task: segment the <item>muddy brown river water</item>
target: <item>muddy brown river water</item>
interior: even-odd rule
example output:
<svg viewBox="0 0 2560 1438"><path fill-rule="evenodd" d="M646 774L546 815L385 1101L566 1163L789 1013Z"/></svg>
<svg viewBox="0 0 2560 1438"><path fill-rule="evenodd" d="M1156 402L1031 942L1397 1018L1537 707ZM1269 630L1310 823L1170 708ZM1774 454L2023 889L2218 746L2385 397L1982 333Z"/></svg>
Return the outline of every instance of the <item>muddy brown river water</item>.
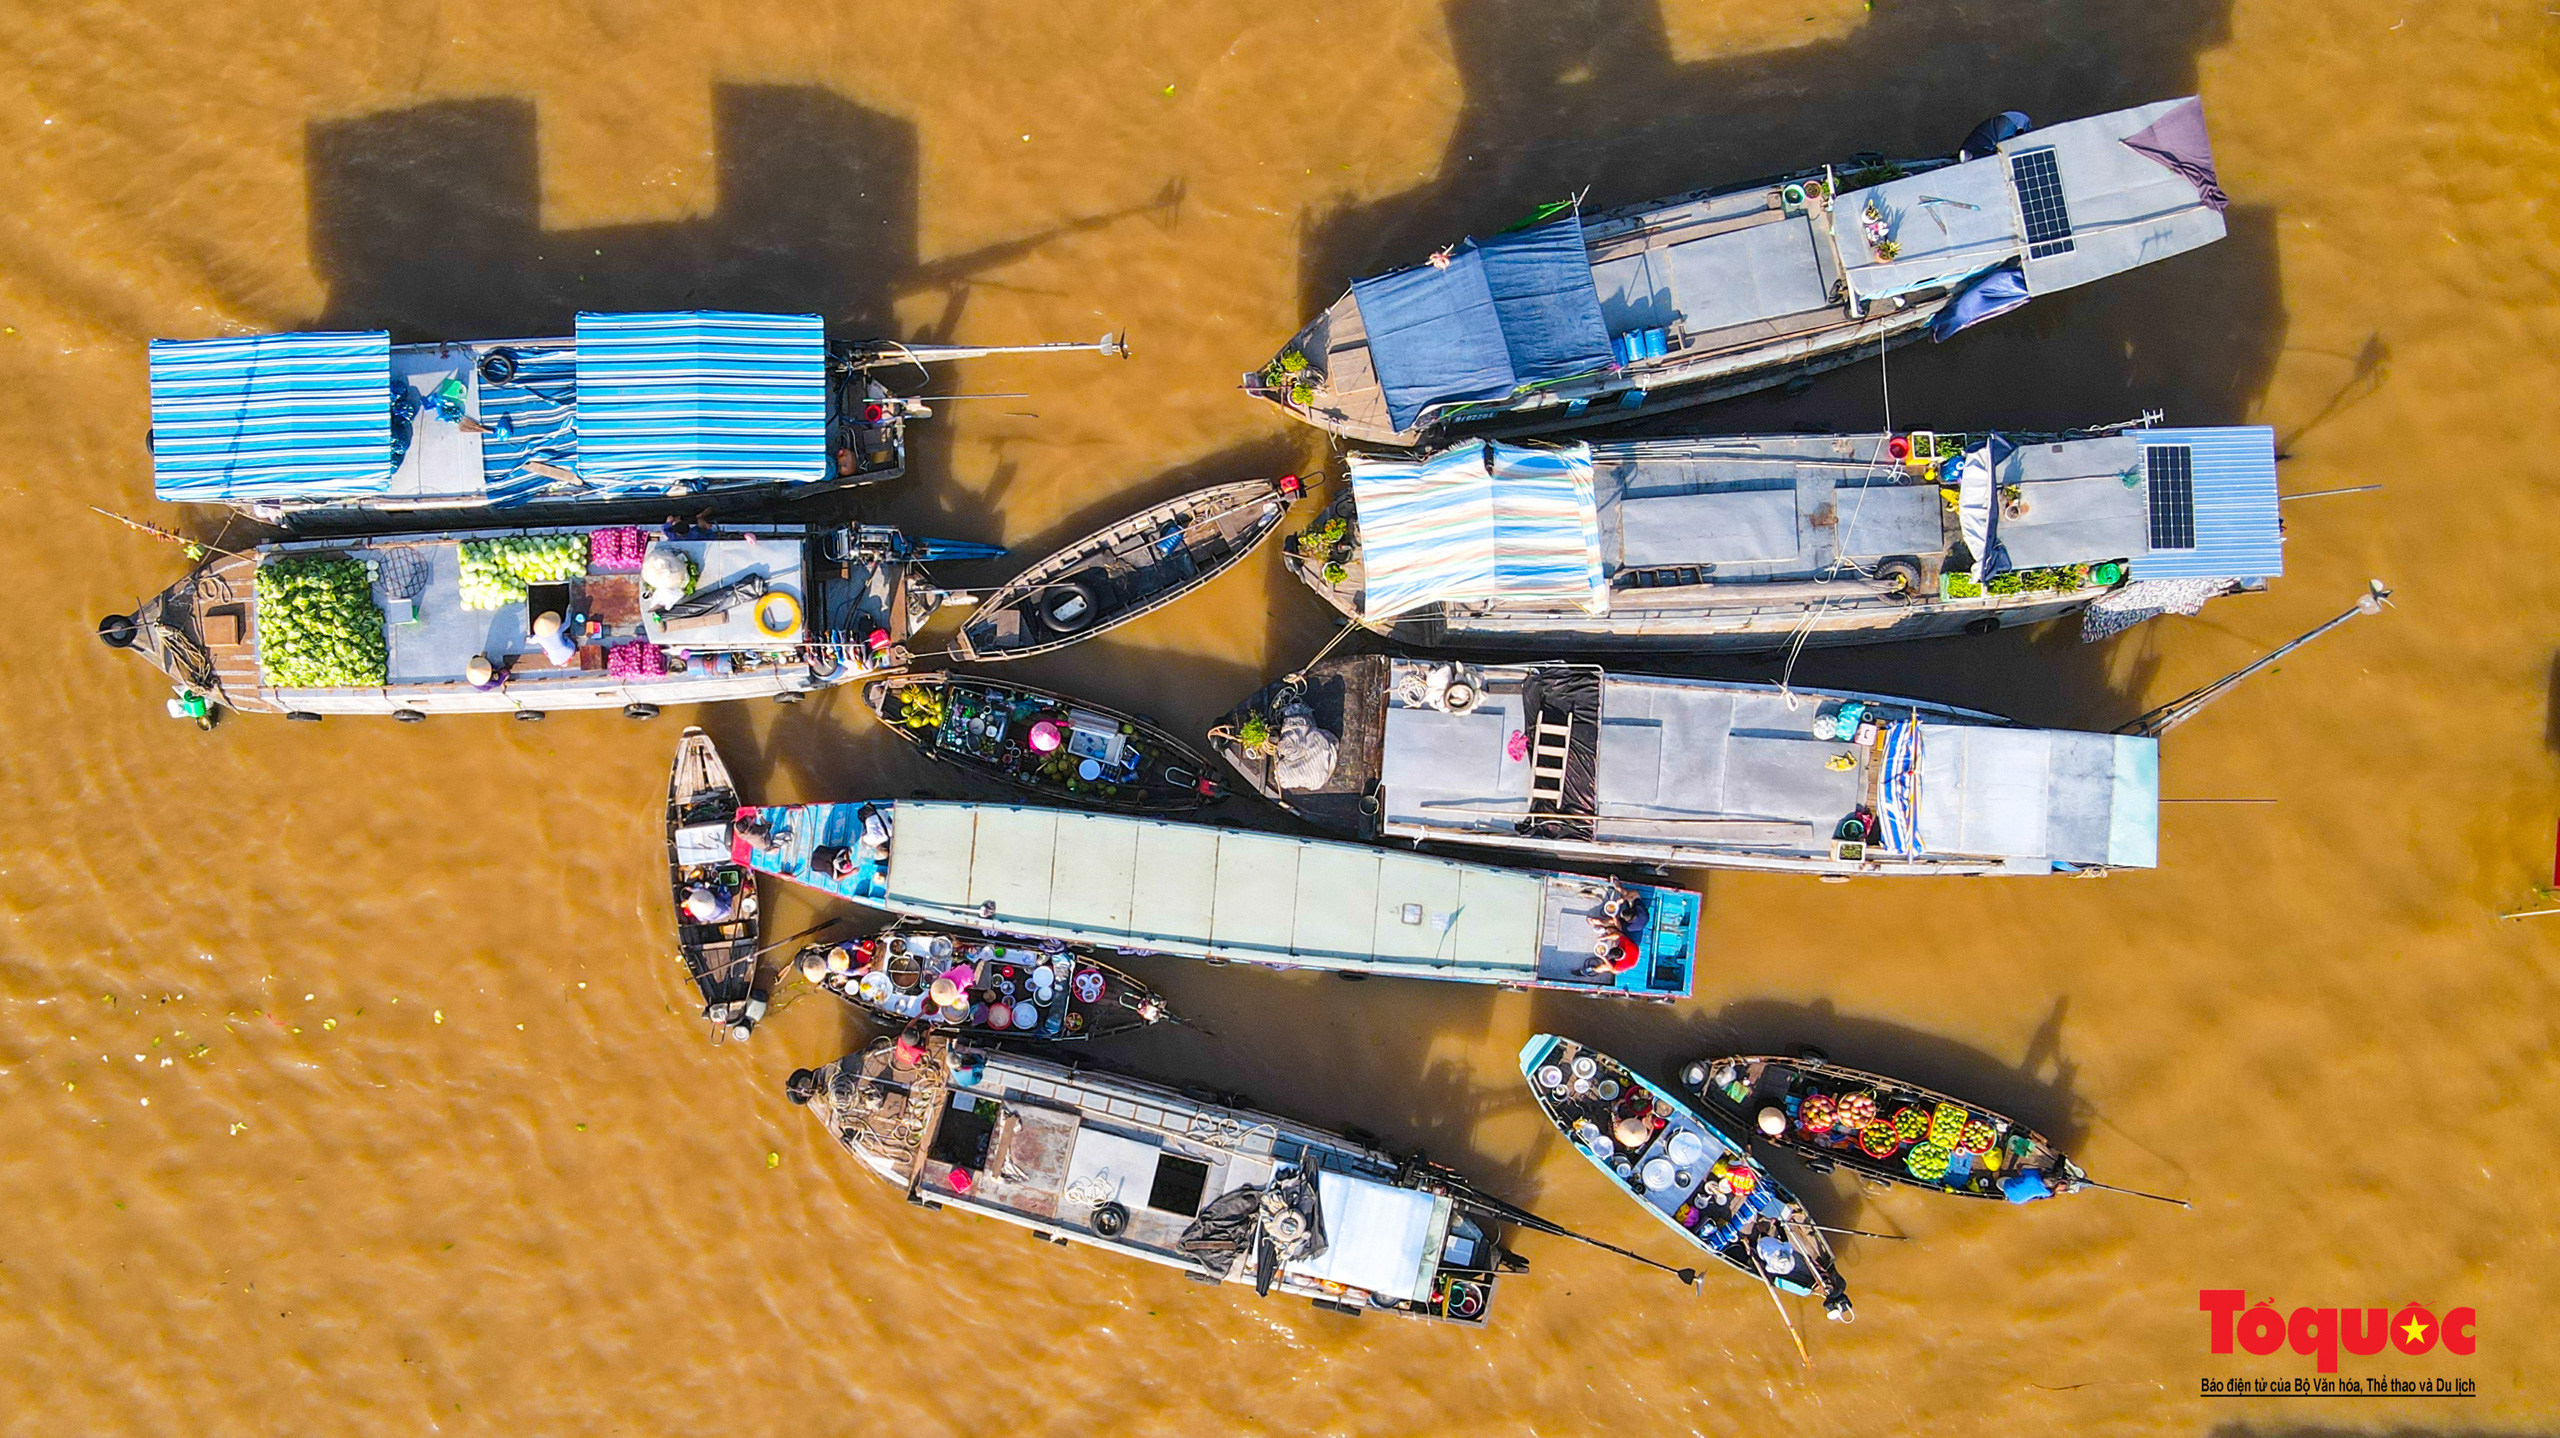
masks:
<svg viewBox="0 0 2560 1438"><path fill-rule="evenodd" d="M16 1433L1717 1433L2540 1431L2560 1399L2553 922L2494 917L2535 902L2553 861L2560 468L2549 438L2560 327L2560 18L2540 3L2277 0L1305 3L1275 8L1055 0L913 5L98 2L0 6L0 421L9 607L0 688L0 1427ZM2277 428L2287 491L2386 486L2288 506L2287 575L2270 591L2084 647L2072 628L1808 657L1797 674L2105 728L2243 662L2388 579L2400 605L2286 662L2169 739L2167 794L2276 801L2166 809L2160 870L2092 883L1711 877L1696 997L1664 1008L1136 961L1200 1025L1121 1045L1115 1058L1413 1146L1596 1236L1662 1253L1667 1239L1543 1126L1512 1067L1522 1037L1555 1028L1647 1065L1804 1042L2004 1107L2063 1138L2101 1178L2191 1196L2193 1212L2096 1194L2024 1211L1810 1184L1827 1220L1915 1239L1842 1241L1861 1321L1842 1329L1806 1305L1807 1370L1763 1294L1725 1274L1698 1291L1540 1237L1483 1334L1234 1299L1164 1272L900 1203L780 1097L789 1069L836 1056L863 1031L833 1000L792 997L747 1046L710 1046L669 943L658 805L682 714L658 721L172 724L155 675L98 647L90 626L177 575L176 550L88 513L94 504L214 535L218 519L154 508L143 441L147 339L342 325L425 338L561 332L578 308L814 308L843 332L990 342L1132 331L1136 358L976 361L936 375L933 392L1030 394L949 404L868 515L1031 552L1188 486L1325 463L1324 444L1238 394L1234 381L1346 281L1579 188L1613 204L1855 149L1939 153L1993 109L2053 119L2201 91L2232 210L2227 241L1788 395L1695 414L1698 425L2062 426L2139 414ZM1200 595L1023 674L1196 729L1330 636L1329 615L1265 554ZM2477 1354L2350 1360L2346 1371L2477 1384L2452 1402L2199 1397L2205 1377L2309 1375L2308 1359L2210 1355L2199 1288L2295 1304L2475 1306ZM837 694L700 713L754 793L775 800L956 788ZM801 895L772 895L777 935L817 916Z"/></svg>

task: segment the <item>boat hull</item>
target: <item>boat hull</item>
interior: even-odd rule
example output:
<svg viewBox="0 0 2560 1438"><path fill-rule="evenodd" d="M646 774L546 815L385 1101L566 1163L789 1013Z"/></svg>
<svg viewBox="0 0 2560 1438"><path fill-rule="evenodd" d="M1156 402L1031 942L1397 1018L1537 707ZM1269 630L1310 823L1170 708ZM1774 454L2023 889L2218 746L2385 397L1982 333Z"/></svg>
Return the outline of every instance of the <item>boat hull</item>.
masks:
<svg viewBox="0 0 2560 1438"><path fill-rule="evenodd" d="M946 673L889 676L865 686L863 700L885 727L930 759L1055 802L1124 813L1171 815L1195 812L1224 796L1211 777L1211 762L1163 729L1142 718L1040 688ZM1064 747L1046 756L1029 748L1025 735L1042 719L1065 734ZM1080 744L1112 759L1079 759L1071 749ZM1080 771L1084 762L1094 763L1097 777L1086 781ZM905 721L910 712L931 719L925 728Z"/></svg>

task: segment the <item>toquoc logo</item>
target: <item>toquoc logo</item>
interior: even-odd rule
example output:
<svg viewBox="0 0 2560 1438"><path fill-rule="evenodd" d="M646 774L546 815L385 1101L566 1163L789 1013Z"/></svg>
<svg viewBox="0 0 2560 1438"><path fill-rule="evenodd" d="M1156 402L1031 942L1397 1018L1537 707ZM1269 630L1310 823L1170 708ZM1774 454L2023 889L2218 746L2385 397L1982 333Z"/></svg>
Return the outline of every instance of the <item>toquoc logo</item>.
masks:
<svg viewBox="0 0 2560 1438"><path fill-rule="evenodd" d="M2248 1307L2244 1289L2200 1289L2199 1310L2212 1316L2211 1352L2222 1356L2232 1353L2235 1340L2248 1353L2268 1356L2289 1345L2296 1354L2316 1356L2319 1373L2336 1373L2340 1349L2357 1356L2379 1355L2387 1344L2410 1356L2423 1355L2440 1345L2449 1353L2467 1357L2476 1351L2476 1314L2470 1306L2450 1309L2441 1318L2413 1301L2394 1313L2384 1308L2295 1308L2289 1316L2279 1313L2270 1300Z"/></svg>

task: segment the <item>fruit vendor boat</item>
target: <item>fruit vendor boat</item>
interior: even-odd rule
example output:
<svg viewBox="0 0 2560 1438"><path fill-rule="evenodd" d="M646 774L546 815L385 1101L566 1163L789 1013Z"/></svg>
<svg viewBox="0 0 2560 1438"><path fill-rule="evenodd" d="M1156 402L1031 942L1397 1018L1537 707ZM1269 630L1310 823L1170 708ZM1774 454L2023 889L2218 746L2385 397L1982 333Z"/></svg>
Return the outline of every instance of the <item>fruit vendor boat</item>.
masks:
<svg viewBox="0 0 2560 1438"><path fill-rule="evenodd" d="M934 1036L880 1040L858 1054L792 1076L789 1090L863 1166L924 1208L966 1212L1018 1225L1049 1243L1080 1243L1177 1270L1209 1283L1244 1284L1347 1314L1386 1313L1479 1326L1487 1320L1498 1278L1526 1267L1503 1249L1500 1211L1447 1168L1388 1156L1368 1142L1249 1109L1242 1101Z"/></svg>
<svg viewBox="0 0 2560 1438"><path fill-rule="evenodd" d="M986 662L1044 654L1144 616L1205 585L1234 566L1277 531L1300 487L1295 475L1212 486L1170 500L1080 539L1039 561L983 599L959 634L954 651L964 659Z"/></svg>
<svg viewBox="0 0 2560 1438"><path fill-rule="evenodd" d="M706 514L786 501L899 476L906 463L906 424L932 413L925 401L895 395L874 376L886 367L1027 350L1125 351L1113 336L1096 345L984 347L829 344L820 316L692 311L579 315L569 338L392 344L386 332L299 333L152 342L150 360L154 493L165 501L222 504L271 524L341 528L508 510L510 519Z"/></svg>
<svg viewBox="0 0 2560 1438"><path fill-rule="evenodd" d="M1875 694L1609 672L1588 664L1483 665L1359 655L1328 660L1261 690L1211 731L1218 752L1257 791L1317 828L1350 838L1491 847L1569 863L1723 868L1832 875L2090 875L2157 864L2160 740L2151 736L2030 728L1978 711Z"/></svg>
<svg viewBox="0 0 2560 1438"><path fill-rule="evenodd" d="M787 701L908 662L905 641L945 597L920 567L924 558L989 558L1001 549L908 539L893 528L747 524L667 530L538 528L282 541L215 555L131 614L102 619L98 634L111 647L133 649L177 682L173 712L211 706L311 720L338 713L421 719L431 714L508 712L532 720L554 710L620 708L635 718L654 717L660 707L768 696ZM549 636L535 633L545 615L561 621Z"/></svg>
<svg viewBox="0 0 2560 1438"><path fill-rule="evenodd" d="M1883 346L1952 334L2038 297L2148 264L2223 238L2227 199L2217 184L2199 100L2190 96L2029 130L2026 116L2011 111L1979 126L1956 156L1895 163L1867 155L1763 180L1583 215L1570 204L1549 207L1533 223L1444 250L1425 264L1361 280L1244 382L1247 391L1301 420L1358 443L1411 448L1474 433L1551 429L1745 393L1876 356Z"/></svg>
<svg viewBox="0 0 2560 1438"><path fill-rule="evenodd" d="M1800 1057L1738 1056L1697 1061L1684 1066L1680 1081L1714 1116L1738 1131L1795 1154L1817 1173L1846 1168L1864 1177L1952 1194L2020 1203L2080 1191L2088 1176L2047 1138L2009 1118L1898 1079L1841 1067L1809 1052Z"/></svg>
<svg viewBox="0 0 2560 1438"><path fill-rule="evenodd" d="M752 873L732 859L729 839L740 796L715 744L699 728L685 730L670 776L667 813L670 874L679 954L702 999L702 1015L726 1036L743 1039L763 1016L769 996L758 986L760 914ZM688 908L697 892L712 895L719 908L699 918Z"/></svg>
<svg viewBox="0 0 2560 1438"><path fill-rule="evenodd" d="M1351 455L1349 487L1286 547L1287 567L1348 618L1407 645L1574 652L1775 650L1988 632L2082 612L2084 638L2104 637L2158 613L2194 613L2215 596L2263 587L2283 571L2274 435L2267 427L2164 428L2143 422L2063 433L1897 433L1700 436L1537 447L1470 440L1421 459Z"/></svg>
<svg viewBox="0 0 2560 1438"><path fill-rule="evenodd" d="M1520 1049L1519 1065L1541 1110L1589 1161L1660 1222L1703 1251L1776 1291L1818 1298L1831 1319L1850 1322L1855 1314L1827 1239L1807 1209L1718 1125L1617 1061L1571 1040L1540 1033Z"/></svg>
<svg viewBox="0 0 2560 1438"><path fill-rule="evenodd" d="M1003 804L890 800L742 809L735 853L739 862L902 917L1028 939L1227 962L1637 997L1675 998L1689 993L1701 899L1694 891L1463 862L1385 848L1150 819ZM1593 972L1601 949L1630 962L1621 969Z"/></svg>
<svg viewBox="0 0 2560 1438"><path fill-rule="evenodd" d="M902 922L877 935L845 943L810 945L797 958L803 977L868 1013L892 1022L923 1020L937 1031L978 1040L1071 1043L1142 1029L1172 1017L1168 1006L1153 990L1084 949L1049 941L1027 946L963 930Z"/></svg>
<svg viewBox="0 0 2560 1438"><path fill-rule="evenodd" d="M1172 814L1193 811L1223 796L1208 759L1148 720L1030 686L957 673L891 675L865 685L863 699L891 731L934 759L1059 802L1123 812Z"/></svg>

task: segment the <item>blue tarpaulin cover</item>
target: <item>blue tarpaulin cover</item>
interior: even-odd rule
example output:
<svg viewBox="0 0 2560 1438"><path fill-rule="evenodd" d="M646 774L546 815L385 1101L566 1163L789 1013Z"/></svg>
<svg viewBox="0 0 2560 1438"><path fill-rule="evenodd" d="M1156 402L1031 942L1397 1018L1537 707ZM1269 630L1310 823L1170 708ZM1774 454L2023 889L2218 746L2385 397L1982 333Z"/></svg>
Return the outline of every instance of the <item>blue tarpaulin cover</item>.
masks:
<svg viewBox="0 0 2560 1438"><path fill-rule="evenodd" d="M823 322L817 316L707 312L582 314L577 317L575 391L578 473L603 487L760 480L786 482L818 481L827 477L827 381Z"/></svg>
<svg viewBox="0 0 2560 1438"><path fill-rule="evenodd" d="M1973 325L2026 304L2031 296L2019 264L2013 262L1987 272L1974 280L1951 300L1931 322L1932 341L1943 341Z"/></svg>
<svg viewBox="0 0 2560 1438"><path fill-rule="evenodd" d="M1602 369L1612 358L1578 214L1555 221L1455 247L1443 265L1424 265L1354 282L1352 287L1392 423L1405 430L1429 405L1507 397L1521 385Z"/></svg>
<svg viewBox="0 0 2560 1438"><path fill-rule="evenodd" d="M354 497L384 492L393 471L388 333L302 333L185 341L154 340L149 351L155 495L162 500L203 502L315 496Z"/></svg>

